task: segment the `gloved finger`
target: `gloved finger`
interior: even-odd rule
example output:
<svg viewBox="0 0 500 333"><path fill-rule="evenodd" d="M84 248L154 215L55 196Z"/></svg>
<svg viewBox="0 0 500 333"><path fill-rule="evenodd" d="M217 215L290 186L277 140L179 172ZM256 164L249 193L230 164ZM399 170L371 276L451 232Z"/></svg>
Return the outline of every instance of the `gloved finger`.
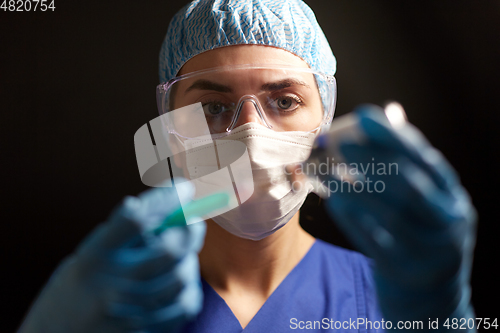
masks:
<svg viewBox="0 0 500 333"><path fill-rule="evenodd" d="M453 213L458 203L454 201L456 196L444 195L422 171L405 157L401 157L400 174L389 177L379 177L386 183L385 192L363 191L356 187L334 195L331 199L330 208L338 209L337 221L347 235L359 249L376 260L381 270L391 272L391 276L398 277L409 285L421 285L428 281L434 282L437 278L450 277L457 271L460 265L460 249L457 248L470 233L467 216L460 213ZM367 158L369 149L364 146L349 144L345 153L347 157ZM370 232L374 240L393 239L392 248L377 247L370 238ZM469 212L470 203L465 195L462 200L466 208L461 208L461 212ZM369 221L372 225L367 233L360 233L360 225L368 225Z"/></svg>
<svg viewBox="0 0 500 333"><path fill-rule="evenodd" d="M387 218L393 221L401 221L401 216L398 216L398 212L391 209L383 202L370 197L359 200L350 200L349 205L344 201L340 202L333 197L328 209L335 211L336 220L339 227L357 249L375 260L376 269L398 281L405 281L407 286L418 287L431 277L427 275L428 267L425 261L420 260L421 254L417 251L402 237L400 232L393 234L395 230L386 230L383 225L387 223ZM364 194L351 194L343 195L354 198L368 195Z"/></svg>
<svg viewBox="0 0 500 333"><path fill-rule="evenodd" d="M374 200L360 193L343 192L335 192L325 203L327 207L327 211L334 216L339 227L350 240L360 251L373 258L392 256L399 253L390 250L395 246L393 237L380 223L364 206L368 200Z"/></svg>
<svg viewBox="0 0 500 333"><path fill-rule="evenodd" d="M201 310L203 297L200 282L192 282L186 285L178 294L174 301L161 307L151 310L141 307L128 307L126 310L123 308L109 315L111 318L115 318L118 323L125 329L129 331L145 329L155 332L170 331L175 327L189 319L191 319Z"/></svg>
<svg viewBox="0 0 500 333"><path fill-rule="evenodd" d="M335 216L338 226L357 248L366 255L375 260L377 269L396 281L404 281L406 287L417 288L443 278L451 277L456 272L461 259L456 255L456 251L449 251L449 244L437 243L432 246L426 245L425 233L417 232L407 227L405 219L411 218L406 212L394 209L378 197L365 193L344 192L336 194L329 200L327 209Z"/></svg>
<svg viewBox="0 0 500 333"><path fill-rule="evenodd" d="M125 277L131 279L142 280L146 280L165 273L172 269L178 262L180 258L175 257L170 253L149 247L145 246L144 247L128 248L121 248L115 251L111 251L107 258L106 265L103 265L102 272L110 276Z"/></svg>
<svg viewBox="0 0 500 333"><path fill-rule="evenodd" d="M180 207L180 202L185 202L192 198L195 192L195 188L190 181L183 181L181 186L177 186L174 188L162 188L162 191L157 191L154 189L149 190L142 193L138 196L141 202L140 211L136 214L140 216L141 226L146 230L150 230L158 226L158 222L164 219L169 214ZM180 183L180 179L176 179L176 183Z"/></svg>
<svg viewBox="0 0 500 333"><path fill-rule="evenodd" d="M93 234L83 243L81 249L94 248L110 249L119 247L126 243L143 232L155 226L170 213L180 206L179 199L185 201L189 200L194 195L194 187L186 185L181 192L177 191L173 188L153 188L143 193L139 198L133 197L126 197L121 205L112 213L108 222L95 235Z"/></svg>
<svg viewBox="0 0 500 333"><path fill-rule="evenodd" d="M398 155L370 145L360 145L352 143L342 143L340 147L343 154L348 161L360 166L374 164L376 161L390 171L381 173L377 171L366 175L366 179L384 185L376 191L372 191L373 195L382 197L385 201L393 203L393 209L408 209L422 218L418 220L420 225L435 228L442 228L447 227L450 220L463 218L463 214L470 210L470 206L457 205L457 199L463 200L464 196L462 187L455 186L452 190L444 191L437 187L432 178L422 169L404 156Z"/></svg>
<svg viewBox="0 0 500 333"><path fill-rule="evenodd" d="M185 286L185 287L181 292L176 302L173 304L146 316L142 317L140 321L133 323L134 326L139 327L146 327L159 332L163 332L172 327L181 325L187 321L193 319L198 314L202 307L203 295L200 282L193 282Z"/></svg>
<svg viewBox="0 0 500 333"><path fill-rule="evenodd" d="M365 106L358 111L360 118L360 126L369 141L377 144L384 148L393 150L402 154L409 158L420 167L429 173L439 188L444 190L458 183L459 179L457 173L440 152L432 146L420 131L411 124L407 124L402 128L396 130L390 126L386 118L380 112Z"/></svg>
<svg viewBox="0 0 500 333"><path fill-rule="evenodd" d="M360 245L368 255L376 260L380 259L399 265L409 257L407 245L407 240L412 237L414 231L405 226L406 212L402 210L393 208L392 205L369 193L344 193L339 195L348 198L340 202L332 198L343 217L350 216L347 218L338 217L339 224L343 224L342 228L350 233L352 239L358 238L360 229L363 230L364 236ZM334 210L336 205L331 205ZM371 244L371 248L366 247Z"/></svg>
<svg viewBox="0 0 500 333"><path fill-rule="evenodd" d="M127 277L118 277L102 273L96 274L93 278L93 283L99 285L100 289L104 292L105 298L114 303L139 304L146 304L155 303L159 300L167 303L175 294L175 290L190 282L199 280L199 268L197 254L193 253L188 255L184 258L170 270L165 273L146 280L140 279L134 279Z"/></svg>
<svg viewBox="0 0 500 333"><path fill-rule="evenodd" d="M155 244L160 247L164 251L169 253L173 256L179 258L190 252L199 252L203 245L206 231L206 223L203 221L185 226L168 228L168 232L164 232L157 236Z"/></svg>
<svg viewBox="0 0 500 333"><path fill-rule="evenodd" d="M442 221L443 217L435 213L444 209L437 210L426 201L433 201L436 197L433 192L431 196L420 190L421 181L417 179L417 185L413 184L415 175L412 168L418 169L408 159L401 157L399 164L401 168L399 174L389 176L376 176L376 182L384 184L374 191L373 180L366 176L366 185L359 180L353 183L336 187L343 189L332 196L332 207L337 206L348 214L351 209L353 214L359 214L358 218L363 218L364 213L376 216L380 221L380 225L376 227L381 228L399 239L411 240L416 235L420 234L424 235L428 234L437 237L428 237L420 239L420 243L437 239L442 242L444 236L440 236L449 225ZM368 150L363 146L349 145L350 149L345 156L364 156ZM345 204L348 200L352 204ZM385 231L378 234L383 235Z"/></svg>
<svg viewBox="0 0 500 333"><path fill-rule="evenodd" d="M125 317L131 315L140 315L144 312L156 310L172 303L175 302L182 289L187 285L193 282L200 282L198 259L196 254L191 254L185 258L171 271L155 278L147 280L114 279L109 281L114 284L105 290L105 298L109 306L109 313L118 317Z"/></svg>
<svg viewBox="0 0 500 333"><path fill-rule="evenodd" d="M91 259L96 258L98 260L104 249L109 249L138 235L140 230L135 222L131 220L127 215L131 215L127 212L130 212L139 209L140 203L136 197L126 196L119 207L114 210L111 216L111 221L106 222L101 224L90 233L79 245L76 252L81 256Z"/></svg>
<svg viewBox="0 0 500 333"><path fill-rule="evenodd" d="M474 209L464 189L458 186L453 189L453 191L447 192L440 191L423 171L416 166L411 164L404 167L402 174L402 183L404 183L416 193L415 211L420 213L423 219L425 212L428 219L433 217L434 226L446 228L454 228L459 226L474 216ZM418 208L424 208L419 211Z"/></svg>
<svg viewBox="0 0 500 333"><path fill-rule="evenodd" d="M123 248L112 252L109 257L107 264L102 270L110 275L126 277L132 279L148 279L168 271L179 262L179 260L189 254L198 252L202 246L207 225L203 222L185 226L179 226L168 228L161 234L153 238L148 238L148 245L143 247L129 248Z"/></svg>
<svg viewBox="0 0 500 333"><path fill-rule="evenodd" d="M374 257L380 270L401 281L405 281L406 285L415 287L424 285L439 279L452 277L460 266L460 255L453 243L457 240L455 235L450 237L450 230L430 230L419 225L413 215L404 210L394 209L391 204L383 200L379 197L362 194L368 198L361 201L364 209L358 209L359 219L370 217L374 225L372 233L374 239L383 239L389 238L391 246L382 247L382 251L375 253ZM379 232L380 228L384 233Z"/></svg>

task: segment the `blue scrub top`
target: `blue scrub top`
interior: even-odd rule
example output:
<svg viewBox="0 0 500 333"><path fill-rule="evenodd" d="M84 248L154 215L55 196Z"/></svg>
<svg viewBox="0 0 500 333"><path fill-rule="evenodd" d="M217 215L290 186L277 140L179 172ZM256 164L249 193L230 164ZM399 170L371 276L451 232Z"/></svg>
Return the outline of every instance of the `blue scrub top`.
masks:
<svg viewBox="0 0 500 333"><path fill-rule="evenodd" d="M380 325L382 319L378 306L371 271L369 259L359 253L341 248L317 239L308 252L276 289L244 329L225 302L206 281L202 279L204 298L203 309L193 322L189 323L182 332L205 333L270 333L303 331L312 332L322 331L363 332L381 332ZM372 321L372 326L363 323L360 319Z"/></svg>

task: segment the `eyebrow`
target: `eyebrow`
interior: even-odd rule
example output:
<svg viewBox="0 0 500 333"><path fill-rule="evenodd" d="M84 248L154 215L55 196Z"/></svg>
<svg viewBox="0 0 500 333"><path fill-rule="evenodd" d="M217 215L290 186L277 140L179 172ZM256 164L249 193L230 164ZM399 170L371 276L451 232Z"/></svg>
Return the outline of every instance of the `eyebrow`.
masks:
<svg viewBox="0 0 500 333"><path fill-rule="evenodd" d="M280 81L269 83L264 84L261 88L261 90L266 91L274 91L279 90L290 87L296 85L304 86L305 87L309 88L311 87L304 82L297 79L288 78Z"/></svg>
<svg viewBox="0 0 500 333"><path fill-rule="evenodd" d="M210 90L220 92L232 92L232 90L230 87L207 80L201 79L196 81L188 88L187 88L186 92L188 92L195 89L202 90Z"/></svg>
<svg viewBox="0 0 500 333"><path fill-rule="evenodd" d="M233 92L232 88L228 86L216 83L208 80L201 79L196 81L191 85L187 88L186 92L197 89L200 90L208 90L227 93ZM305 87L310 88L310 86L301 80L288 78L277 82L266 83L261 86L261 91L275 91L290 87L296 85L304 86Z"/></svg>

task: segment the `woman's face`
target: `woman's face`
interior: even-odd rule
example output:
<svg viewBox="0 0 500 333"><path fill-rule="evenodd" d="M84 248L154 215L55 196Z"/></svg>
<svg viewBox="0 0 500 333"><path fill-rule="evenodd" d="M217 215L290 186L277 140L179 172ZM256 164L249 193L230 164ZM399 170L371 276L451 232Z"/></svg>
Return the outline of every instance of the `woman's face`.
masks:
<svg viewBox="0 0 500 333"><path fill-rule="evenodd" d="M305 71L266 69L236 69L212 73L180 81L175 88L171 110L201 102L208 126L212 134L224 132L234 117L237 104L241 102L241 112L234 127L251 122L256 122L265 125L254 104L250 102L242 102L242 96L252 95L258 103L268 123L277 131L311 131L319 126L323 118L323 107L314 75ZM213 68L243 65L273 65L309 69L307 63L291 53L281 49L267 46L255 45L240 45L220 48L205 52L194 57L184 64L179 73L181 75ZM184 123L183 127L190 128L193 120L188 117L176 120Z"/></svg>

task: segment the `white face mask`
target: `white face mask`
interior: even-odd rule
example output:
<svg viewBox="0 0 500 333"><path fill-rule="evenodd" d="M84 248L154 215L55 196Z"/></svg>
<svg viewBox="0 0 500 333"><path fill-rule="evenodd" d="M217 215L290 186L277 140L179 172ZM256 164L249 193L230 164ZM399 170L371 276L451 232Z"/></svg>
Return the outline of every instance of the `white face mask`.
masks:
<svg viewBox="0 0 500 333"><path fill-rule="evenodd" d="M212 218L216 223L229 232L239 237L254 240L260 240L273 233L285 225L299 210L306 198L307 194L312 191L312 185L308 184L293 191L284 171L284 166L306 160L310 153L317 133L295 131L291 132L277 132L257 123L248 123L234 129L228 136L216 141L218 148L224 140L230 140L242 142L246 145L249 156L253 178L253 193L248 200L231 210ZM214 170L214 165L209 165L198 160L196 164L188 161L188 165L194 166L188 168L192 179L205 175ZM200 144L199 140L188 140L183 143L188 150ZM221 164L220 168L226 167Z"/></svg>

